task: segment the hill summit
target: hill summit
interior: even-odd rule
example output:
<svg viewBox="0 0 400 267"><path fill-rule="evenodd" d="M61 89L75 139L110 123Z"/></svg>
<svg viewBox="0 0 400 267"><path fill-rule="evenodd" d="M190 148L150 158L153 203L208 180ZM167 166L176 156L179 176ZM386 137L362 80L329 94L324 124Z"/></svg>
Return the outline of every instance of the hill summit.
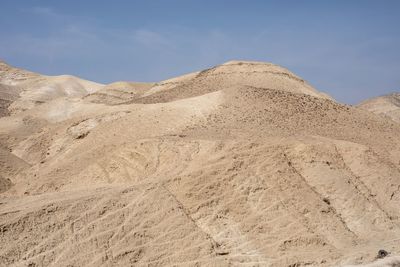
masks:
<svg viewBox="0 0 400 267"><path fill-rule="evenodd" d="M358 106L362 108L377 114L380 114L388 117L392 119L397 122L400 122L400 93L394 93L386 95L366 100L359 104Z"/></svg>

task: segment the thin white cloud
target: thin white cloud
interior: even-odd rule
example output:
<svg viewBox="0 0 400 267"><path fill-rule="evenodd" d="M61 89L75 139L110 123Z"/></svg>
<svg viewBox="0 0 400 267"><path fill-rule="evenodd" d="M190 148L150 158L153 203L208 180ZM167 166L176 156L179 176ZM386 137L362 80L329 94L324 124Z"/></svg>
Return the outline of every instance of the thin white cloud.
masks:
<svg viewBox="0 0 400 267"><path fill-rule="evenodd" d="M134 32L133 40L143 45L150 47L158 47L171 48L173 47L173 43L165 36L164 35L157 32L144 29L139 29Z"/></svg>
<svg viewBox="0 0 400 267"><path fill-rule="evenodd" d="M29 11L34 14L42 16L46 16L51 17L60 16L60 14L56 13L53 8L40 6L36 6L26 11Z"/></svg>

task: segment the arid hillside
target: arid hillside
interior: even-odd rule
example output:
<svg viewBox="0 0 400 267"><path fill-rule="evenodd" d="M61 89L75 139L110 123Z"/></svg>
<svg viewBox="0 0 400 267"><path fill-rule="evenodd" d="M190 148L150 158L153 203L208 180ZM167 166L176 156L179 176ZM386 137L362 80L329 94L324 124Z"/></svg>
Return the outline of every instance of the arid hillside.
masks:
<svg viewBox="0 0 400 267"><path fill-rule="evenodd" d="M0 97L2 101L0 124L0 251L0 265L11 266L339 266L373 263L379 250L384 249L394 256L400 253L400 123L361 108L340 104L327 95L314 89L305 81L286 69L269 63L232 61L206 70L155 83L120 82L104 85L69 76L50 77L23 71L2 63L0 73ZM395 262L397 257L383 259Z"/></svg>
<svg viewBox="0 0 400 267"><path fill-rule="evenodd" d="M397 122L400 122L400 93L393 93L388 95L387 95L366 100L358 105L359 107L377 114L380 114L388 117Z"/></svg>

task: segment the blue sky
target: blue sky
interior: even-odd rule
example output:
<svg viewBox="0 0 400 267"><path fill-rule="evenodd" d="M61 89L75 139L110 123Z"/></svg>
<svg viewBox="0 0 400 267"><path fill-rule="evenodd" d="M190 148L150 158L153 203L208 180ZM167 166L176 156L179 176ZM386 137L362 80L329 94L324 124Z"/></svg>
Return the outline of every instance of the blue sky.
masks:
<svg viewBox="0 0 400 267"><path fill-rule="evenodd" d="M400 1L380 0L334 0L283 0L279 1L199 0L95 1L2 0L0 4L0 58L12 65L49 75L72 74L87 79L105 83L121 80L142 81L157 81L219 64L232 59L266 61L284 66L305 79L319 90L327 92L339 101L353 104L370 97L400 90Z"/></svg>

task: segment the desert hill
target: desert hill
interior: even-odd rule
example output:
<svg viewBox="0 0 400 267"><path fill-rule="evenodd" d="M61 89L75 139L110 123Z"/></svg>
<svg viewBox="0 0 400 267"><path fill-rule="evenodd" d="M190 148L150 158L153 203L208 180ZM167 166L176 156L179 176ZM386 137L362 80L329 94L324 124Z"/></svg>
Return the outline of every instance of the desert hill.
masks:
<svg viewBox="0 0 400 267"><path fill-rule="evenodd" d="M400 93L393 93L391 94L370 99L369 99L359 104L358 106L369 111L386 116L397 122L400 122Z"/></svg>
<svg viewBox="0 0 400 267"><path fill-rule="evenodd" d="M1 61L0 62L0 99L1 103L5 101L9 112L16 113L34 108L39 105L61 97L66 97L70 98L83 97L100 89L103 86L100 84L80 79L80 78L68 75L52 76L45 76L12 67Z"/></svg>
<svg viewBox="0 0 400 267"><path fill-rule="evenodd" d="M198 72L192 73L179 77L160 82L155 85L133 103L160 103L202 95L220 90L224 87L243 86L255 87L305 94L325 98L329 96L318 92L303 80L287 70L279 66L269 63L242 61L231 61L224 64Z"/></svg>
<svg viewBox="0 0 400 267"><path fill-rule="evenodd" d="M360 108L343 105L313 88L305 81L284 68L269 63L233 61L206 70L155 83L120 82L104 85L71 78L36 75L19 82L24 73L18 74L15 82L7 76L4 86L17 86L18 91L8 108L8 115L0 119L0 141L3 148L0 159L2 192L0 199L0 241L6 245L0 248L0 261L7 265L59 265L210 266L329 266L372 262L379 249L386 249L394 255L399 254L400 214L400 124ZM20 108L19 103L32 103L26 108Z"/></svg>
<svg viewBox="0 0 400 267"><path fill-rule="evenodd" d="M115 82L107 85L102 88L96 92L88 95L85 100L95 103L103 103L108 105L112 105L125 104L143 95L148 89L152 88L154 84L150 83L128 82Z"/></svg>

